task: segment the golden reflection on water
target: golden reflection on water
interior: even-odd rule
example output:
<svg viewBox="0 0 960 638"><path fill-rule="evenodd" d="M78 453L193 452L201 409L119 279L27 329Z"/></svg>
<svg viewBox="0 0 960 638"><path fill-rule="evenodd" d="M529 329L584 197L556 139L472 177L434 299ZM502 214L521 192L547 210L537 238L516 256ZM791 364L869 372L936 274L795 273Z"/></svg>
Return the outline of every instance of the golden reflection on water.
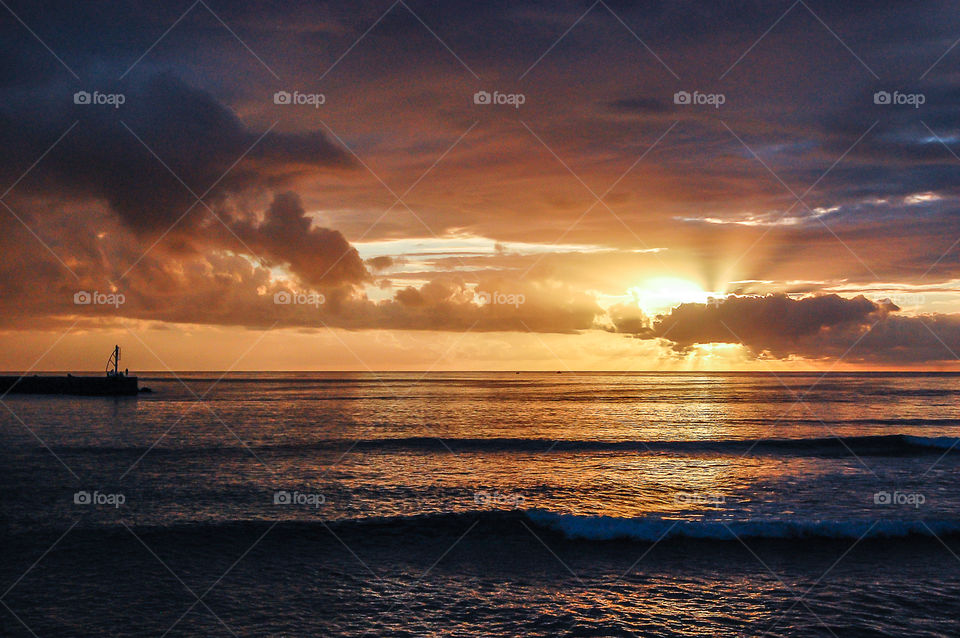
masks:
<svg viewBox="0 0 960 638"><path fill-rule="evenodd" d="M956 377L828 377L811 390L818 376L713 375L473 375L399 376L383 381L347 378L310 382L282 378L269 384L221 383L211 397L211 410L193 407L196 400L175 382L151 381L155 395L118 404L61 402L52 404L20 398L15 407L38 436L59 446L125 448L117 476L150 447L137 471L155 477L186 472L196 484L235 487L271 485L309 486L330 495L326 516L393 515L486 509L535 508L582 515L688 517L719 517L737 509L744 518L763 508L763 515L776 516L828 498L817 478L833 472L833 483L859 477L876 481L858 460L773 453L712 444L764 439L815 439L871 435L957 436L954 392L960 383ZM9 444L35 445L30 433L13 423L5 431ZM867 505L877 485L849 488L851 505ZM600 441L630 444L614 451L584 445ZM84 457L74 461L82 471L97 472L96 462ZM667 442L706 442L701 447L670 447ZM783 498L803 490L797 502ZM215 517L217 504L210 501L209 514ZM922 413L922 423L908 421ZM402 441L395 448L383 440ZM466 444L493 441L492 446ZM808 400L795 406L797 395Z"/></svg>
<svg viewBox="0 0 960 638"><path fill-rule="evenodd" d="M579 451L571 453L423 454L404 452L347 457L332 477L325 474L328 460L320 459L305 465L301 459L279 465L279 476L296 476L305 482L331 480L351 493L351 502L340 502L334 494L325 514L374 509L382 515L402 515L479 510L540 509L584 516L640 517L653 515L668 518L723 517L726 510L742 513L783 497L775 489L776 482L797 474L811 478L834 471L813 459L760 457L698 456L655 453L587 452Z"/></svg>

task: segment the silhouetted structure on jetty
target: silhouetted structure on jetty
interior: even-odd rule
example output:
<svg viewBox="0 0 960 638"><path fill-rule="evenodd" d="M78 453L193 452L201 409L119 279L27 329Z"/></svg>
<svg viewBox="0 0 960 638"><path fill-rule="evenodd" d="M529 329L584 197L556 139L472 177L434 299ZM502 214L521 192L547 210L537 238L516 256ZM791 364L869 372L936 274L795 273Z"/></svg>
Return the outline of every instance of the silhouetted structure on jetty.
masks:
<svg viewBox="0 0 960 638"><path fill-rule="evenodd" d="M120 347L116 346L107 363L106 375L102 377L68 376L0 376L0 393L45 394L59 394L93 396L112 396L137 395L140 390L137 377L128 375L127 371L119 371Z"/></svg>

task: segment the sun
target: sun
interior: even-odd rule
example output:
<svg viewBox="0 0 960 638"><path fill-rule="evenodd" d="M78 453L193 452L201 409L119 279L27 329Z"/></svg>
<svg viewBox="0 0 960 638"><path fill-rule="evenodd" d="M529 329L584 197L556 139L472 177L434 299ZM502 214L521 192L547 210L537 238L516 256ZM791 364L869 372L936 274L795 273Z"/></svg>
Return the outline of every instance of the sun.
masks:
<svg viewBox="0 0 960 638"><path fill-rule="evenodd" d="M706 303L709 298L720 296L720 293L705 290L696 282L686 279L674 277L657 277L648 279L637 285L628 289L628 293L634 302L644 311L651 314L667 311L671 308L683 303Z"/></svg>

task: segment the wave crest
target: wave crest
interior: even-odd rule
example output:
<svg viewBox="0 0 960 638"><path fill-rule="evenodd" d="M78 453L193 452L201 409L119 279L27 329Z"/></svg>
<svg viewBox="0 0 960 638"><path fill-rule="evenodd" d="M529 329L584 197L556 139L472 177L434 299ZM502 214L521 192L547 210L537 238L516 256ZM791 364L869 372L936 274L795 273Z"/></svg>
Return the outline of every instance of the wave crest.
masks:
<svg viewBox="0 0 960 638"><path fill-rule="evenodd" d="M960 535L960 519L885 519L820 520L816 519L703 520L664 519L656 516L626 517L577 515L533 509L529 510L478 510L385 517L375 516L329 520L290 520L278 522L259 520L237 520L134 527L138 535L184 538L221 539L236 535L246 538L271 530L270 536L306 539L325 537L332 530L339 537L368 541L387 536L394 541L402 537L413 543L428 537L460 537L469 527L471 539L481 536L501 541L509 537L531 538L524 526L541 534L555 534L568 541L587 542L625 541L648 543L685 539L703 541L727 542L741 539L806 541L853 540L916 537L943 537ZM114 530L121 538L128 532L121 526L109 525L87 529L88 534Z"/></svg>
<svg viewBox="0 0 960 638"><path fill-rule="evenodd" d="M356 440L337 439L273 445L231 446L140 447L92 446L56 446L56 452L114 453L195 454L248 454L250 449L266 453L294 453L305 450L334 451L349 449L376 451L429 451L446 452L451 449L464 452L521 452L538 453L603 451L645 453L775 455L814 456L872 456L924 454L936 449L960 452L960 437L928 437L898 434L845 437L675 440L557 440L542 438L443 438L422 437L376 438Z"/></svg>
<svg viewBox="0 0 960 638"><path fill-rule="evenodd" d="M670 520L653 517L623 518L604 516L581 516L555 513L541 510L530 510L525 515L534 523L541 527L555 531L570 539L599 541L614 540L628 540L651 542L675 538L730 541L740 539L832 539L897 538L911 536L929 536L952 535L960 533L960 520L777 520L711 521Z"/></svg>

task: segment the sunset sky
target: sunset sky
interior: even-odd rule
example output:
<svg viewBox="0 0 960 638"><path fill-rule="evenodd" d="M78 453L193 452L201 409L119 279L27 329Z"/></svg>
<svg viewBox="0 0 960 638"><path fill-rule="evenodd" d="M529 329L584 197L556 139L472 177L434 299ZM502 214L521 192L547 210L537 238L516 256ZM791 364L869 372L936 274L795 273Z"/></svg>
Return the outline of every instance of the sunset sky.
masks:
<svg viewBox="0 0 960 638"><path fill-rule="evenodd" d="M130 370L637 370L956 369L960 343L960 15L954 3L776 1L691 4L684 2L380 2L376 3L96 2L53 11L40 2L10 2L0 12L0 149L0 319L1 367L7 370L98 370L115 342L123 345Z"/></svg>

